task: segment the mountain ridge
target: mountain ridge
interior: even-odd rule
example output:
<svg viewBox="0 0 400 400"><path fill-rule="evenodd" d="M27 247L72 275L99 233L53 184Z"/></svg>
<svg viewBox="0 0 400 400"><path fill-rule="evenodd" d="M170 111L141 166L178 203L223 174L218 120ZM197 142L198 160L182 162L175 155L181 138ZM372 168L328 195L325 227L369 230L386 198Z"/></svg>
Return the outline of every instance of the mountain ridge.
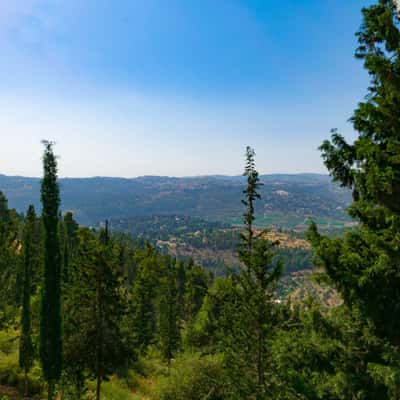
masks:
<svg viewBox="0 0 400 400"><path fill-rule="evenodd" d="M179 176L167 175L156 175L150 174L148 175L140 175L131 177L111 176L96 175L92 176L74 177L67 176L63 177L59 177L59 181L66 180L79 180L102 179L134 180L139 179L147 178L151 179L154 178L177 179L201 179L205 178L224 179L230 179L243 178L243 175L208 174L196 175ZM329 174L308 172L302 172L298 173L267 173L259 174L260 177L320 177L330 179ZM41 177L30 176L20 175L19 174L15 175L0 173L0 178L19 178L36 180L40 180Z"/></svg>
<svg viewBox="0 0 400 400"><path fill-rule="evenodd" d="M105 177L77 178L59 178L63 211L72 210L80 224L93 225L107 218L124 218L143 215L165 215L178 214L196 216L212 220L227 220L240 217L242 213L241 199L246 177L242 176L213 176L183 177L147 176L133 178ZM349 192L332 183L329 175L317 174L263 174L259 179L265 184L260 188L262 199L258 204L257 211L258 215L268 216L291 215L301 218L318 217L342 218L350 199ZM31 203L40 210L40 179L21 176L11 176L0 174L0 189L8 197L10 206L23 213Z"/></svg>

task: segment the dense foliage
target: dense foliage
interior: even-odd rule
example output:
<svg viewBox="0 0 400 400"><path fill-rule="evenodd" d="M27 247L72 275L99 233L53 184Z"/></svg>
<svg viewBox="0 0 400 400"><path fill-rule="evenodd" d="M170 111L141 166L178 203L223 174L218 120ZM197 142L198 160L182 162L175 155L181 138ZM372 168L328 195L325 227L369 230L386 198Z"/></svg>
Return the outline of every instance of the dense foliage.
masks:
<svg viewBox="0 0 400 400"><path fill-rule="evenodd" d="M56 158L53 152L53 144L50 142L44 142L45 149L43 159L43 168L44 170L41 188L42 214L42 218L44 230L44 266L41 302L40 335L40 359L44 377L48 383L48 400L52 399L54 394L54 386L61 376L62 366L62 339L61 300L61 258L58 225L59 227L59 209L60 201L59 188L57 180L57 163Z"/></svg>

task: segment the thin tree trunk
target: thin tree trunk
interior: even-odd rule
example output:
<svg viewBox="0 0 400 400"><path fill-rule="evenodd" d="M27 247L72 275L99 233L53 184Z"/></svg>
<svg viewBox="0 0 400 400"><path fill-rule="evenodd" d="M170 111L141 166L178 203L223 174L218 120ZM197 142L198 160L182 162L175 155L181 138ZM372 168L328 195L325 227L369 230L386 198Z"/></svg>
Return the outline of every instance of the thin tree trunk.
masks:
<svg viewBox="0 0 400 400"><path fill-rule="evenodd" d="M28 380L27 371L25 368L24 375L24 396L27 397L28 395Z"/></svg>
<svg viewBox="0 0 400 400"><path fill-rule="evenodd" d="M101 376L99 375L97 376L96 393L96 400L100 400L101 390Z"/></svg>
<svg viewBox="0 0 400 400"><path fill-rule="evenodd" d="M96 400L100 400L101 383L102 375L102 360L103 338L103 334L102 330L103 328L102 319L103 315L102 310L102 298L101 281L100 270L97 277L97 313L98 311L97 320L97 346L96 353L97 351L96 360L96 373L97 377L96 392Z"/></svg>
<svg viewBox="0 0 400 400"><path fill-rule="evenodd" d="M76 400L81 400L83 393L84 383L84 379L82 374L81 371L77 371L79 372L76 372L76 376L75 378L76 380L75 385L75 389L76 393L75 394Z"/></svg>
<svg viewBox="0 0 400 400"><path fill-rule="evenodd" d="M100 400L101 392L101 382L103 375L103 336L103 301L102 278L102 271L100 267L97 273L97 325L98 329L97 334L97 359L96 372L97 376L96 393L96 400ZM104 245L107 246L109 238L108 225L108 219L105 222L105 234Z"/></svg>
<svg viewBox="0 0 400 400"><path fill-rule="evenodd" d="M263 379L263 369L262 344L262 334L260 330L258 337L258 358L257 363L258 383L258 388L259 396L257 397L261 398L262 393Z"/></svg>
<svg viewBox="0 0 400 400"><path fill-rule="evenodd" d="M263 396L263 393L265 384L264 369L264 339L263 322L265 317L263 307L265 306L260 304L259 306L258 319L258 336L257 363L258 385L258 397L260 400Z"/></svg>
<svg viewBox="0 0 400 400"><path fill-rule="evenodd" d="M55 388L55 385L53 380L50 380L48 383L48 400L53 400Z"/></svg>

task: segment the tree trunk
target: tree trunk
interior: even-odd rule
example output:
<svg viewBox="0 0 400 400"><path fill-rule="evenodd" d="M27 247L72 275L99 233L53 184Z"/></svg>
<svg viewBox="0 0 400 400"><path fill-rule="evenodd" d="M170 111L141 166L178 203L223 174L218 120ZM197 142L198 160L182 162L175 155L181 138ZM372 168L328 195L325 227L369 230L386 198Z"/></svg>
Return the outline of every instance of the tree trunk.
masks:
<svg viewBox="0 0 400 400"><path fill-rule="evenodd" d="M99 375L97 376L96 393L96 400L100 400L101 390L101 376Z"/></svg>
<svg viewBox="0 0 400 400"><path fill-rule="evenodd" d="M265 319L264 310L265 305L261 303L259 304L258 319L257 323L258 327L258 333L257 356L257 362L258 394L257 399L262 399L264 394L265 383L264 370L264 338L263 323Z"/></svg>
<svg viewBox="0 0 400 400"><path fill-rule="evenodd" d="M258 385L258 394L257 398L261 400L263 388L263 369L262 348L262 335L260 331L259 333L258 342L257 361L257 365Z"/></svg>
<svg viewBox="0 0 400 400"><path fill-rule="evenodd" d="M75 399L77 400L81 400L83 394L84 384L84 380L83 375L80 370L79 372L76 372L76 375L75 380L76 378L75 385Z"/></svg>
<svg viewBox="0 0 400 400"><path fill-rule="evenodd" d="M27 397L28 395L28 380L27 371L25 368L24 375L24 396Z"/></svg>
<svg viewBox="0 0 400 400"><path fill-rule="evenodd" d="M48 383L48 400L53 400L54 397L55 385L53 380L50 380Z"/></svg>

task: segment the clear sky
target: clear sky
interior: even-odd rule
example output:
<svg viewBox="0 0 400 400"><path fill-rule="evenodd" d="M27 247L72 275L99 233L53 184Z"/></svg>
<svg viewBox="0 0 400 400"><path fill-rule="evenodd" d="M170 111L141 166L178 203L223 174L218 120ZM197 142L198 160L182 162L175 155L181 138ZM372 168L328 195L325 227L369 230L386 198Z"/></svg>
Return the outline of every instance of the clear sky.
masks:
<svg viewBox="0 0 400 400"><path fill-rule="evenodd" d="M362 23L360 9L373 1L363 0L40 0L0 0L0 173L33 176L41 175L41 139L55 140L61 176L105 176L239 174L242 170L245 146L250 145L256 148L258 169L263 173L325 172L317 147L328 137L330 129L336 127L350 139L354 134L348 121L354 108L366 93L369 78L353 55L357 42L354 34Z"/></svg>

